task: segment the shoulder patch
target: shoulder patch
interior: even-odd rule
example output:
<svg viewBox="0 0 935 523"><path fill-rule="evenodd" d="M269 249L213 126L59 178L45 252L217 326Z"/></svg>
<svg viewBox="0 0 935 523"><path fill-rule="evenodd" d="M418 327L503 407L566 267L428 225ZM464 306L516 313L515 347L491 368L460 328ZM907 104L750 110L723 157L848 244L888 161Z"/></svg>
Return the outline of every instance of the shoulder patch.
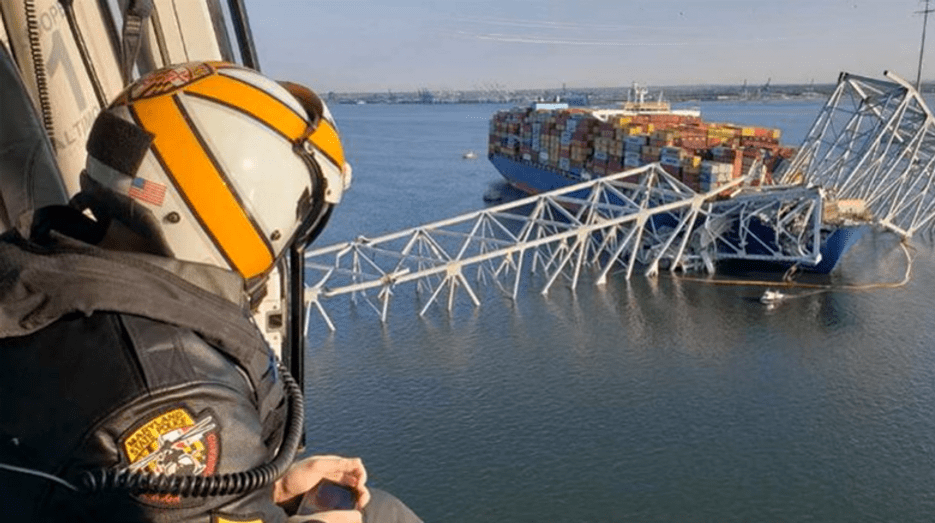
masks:
<svg viewBox="0 0 935 523"><path fill-rule="evenodd" d="M215 515L212 519L212 523L264 523L262 519L254 516L241 516Z"/></svg>
<svg viewBox="0 0 935 523"><path fill-rule="evenodd" d="M129 463L129 471L160 475L197 475L208 476L214 474L217 468L220 451L220 429L217 419L210 410L203 411L196 417L182 406L159 413L138 425L123 438L120 445ZM180 504L179 496L143 496L147 501L176 506Z"/></svg>

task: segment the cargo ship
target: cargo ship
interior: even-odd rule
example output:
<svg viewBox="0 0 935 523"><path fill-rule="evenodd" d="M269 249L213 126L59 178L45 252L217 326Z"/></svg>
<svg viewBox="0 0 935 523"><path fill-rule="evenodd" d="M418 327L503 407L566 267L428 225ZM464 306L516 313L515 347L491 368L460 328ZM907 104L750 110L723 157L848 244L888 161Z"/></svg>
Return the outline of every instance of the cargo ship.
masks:
<svg viewBox="0 0 935 523"><path fill-rule="evenodd" d="M490 119L488 159L510 185L527 194L538 194L653 163L659 164L665 171L696 192L707 193L748 175L750 186L773 186L773 174L795 154L797 148L782 146L780 129L705 122L698 109L674 109L662 99L647 102L645 89L634 85L628 100L619 107L610 109L575 107L561 101L535 102L528 106L499 111ZM825 273L832 271L840 258L860 236L863 229L828 223L824 226L821 262L802 269ZM775 237L764 231L763 244L774 243Z"/></svg>
<svg viewBox="0 0 935 523"><path fill-rule="evenodd" d="M746 174L756 163L766 168L761 178L764 183L771 183L771 175L781 162L791 157L796 149L780 146L780 129L705 122L697 109L673 109L667 101L645 101L646 90L634 85L632 98L616 109L578 108L562 102L535 102L529 106L496 112L490 123L488 158L509 183L525 193L536 194L608 174L657 162L668 172L696 191L708 191Z"/></svg>

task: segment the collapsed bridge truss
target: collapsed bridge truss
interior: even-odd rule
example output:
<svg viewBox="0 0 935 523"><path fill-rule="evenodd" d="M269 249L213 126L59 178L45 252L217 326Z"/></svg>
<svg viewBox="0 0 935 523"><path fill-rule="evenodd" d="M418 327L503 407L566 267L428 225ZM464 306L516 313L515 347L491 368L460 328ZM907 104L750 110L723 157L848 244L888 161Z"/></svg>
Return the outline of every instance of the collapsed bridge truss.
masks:
<svg viewBox="0 0 935 523"><path fill-rule="evenodd" d="M863 200L875 223L905 238L935 227L935 118L920 94L913 86L891 72L886 72L887 81L843 73L835 90L821 111L796 155L780 176L783 183L804 183L824 187L834 198Z"/></svg>
<svg viewBox="0 0 935 523"><path fill-rule="evenodd" d="M319 249L306 254L307 279L315 284L306 290L306 301L320 313L331 329L335 328L323 305L326 299L347 294L354 300L366 302L386 321L393 288L412 281L426 300L420 314L444 299L450 311L461 292L479 306L477 286L491 282L515 299L525 267L544 276L543 294L561 279L576 287L583 269L597 270L597 283L603 283L612 269L621 268L628 278L638 266L651 276L660 269L711 270L717 259L742 258L813 264L819 260L822 197L819 189L801 187L771 190L720 201L717 195L741 186L747 179L736 179L731 185L706 193L696 193L658 165L654 164L377 238L359 237L353 241ZM762 228L774 230L774 241L763 242Z"/></svg>
<svg viewBox="0 0 935 523"><path fill-rule="evenodd" d="M917 91L897 76L887 72L888 81L842 74L837 89L827 102L794 158L775 176L781 183L771 187L750 187L756 172L707 193L697 193L655 164L599 178L557 190L375 238L361 238L306 253L306 305L318 311L331 330L336 329L324 306L329 299L344 295L370 306L385 323L395 287L412 282L423 300L420 315L444 302L450 312L459 295L479 306L478 286L491 283L515 300L525 270L543 275L543 294L561 279L575 289L584 270L597 274L596 283L604 283L611 270L619 269L629 278L638 267L650 277L662 269L713 272L717 260L740 259L811 265L820 263L825 201L851 199L866 203L865 219L907 238L920 231L935 228L935 140L932 114Z"/></svg>

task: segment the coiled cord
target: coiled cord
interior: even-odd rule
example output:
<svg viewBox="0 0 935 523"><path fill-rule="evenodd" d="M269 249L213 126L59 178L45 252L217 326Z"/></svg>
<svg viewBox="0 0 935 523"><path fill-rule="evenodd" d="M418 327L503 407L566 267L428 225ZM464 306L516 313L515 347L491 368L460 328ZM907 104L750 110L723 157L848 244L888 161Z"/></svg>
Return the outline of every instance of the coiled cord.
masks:
<svg viewBox="0 0 935 523"><path fill-rule="evenodd" d="M28 0L24 3L24 7L31 59L32 59L39 105L42 115L42 121L54 150L56 144L54 138L54 124L52 114L51 102L49 96L47 78L40 40L40 34L38 20L36 11L35 0Z"/></svg>
<svg viewBox="0 0 935 523"><path fill-rule="evenodd" d="M268 486L285 473L294 460L302 437L304 422L304 402L301 389L289 371L279 362L278 368L283 380L288 403L288 423L279 452L270 462L245 471L211 476L179 475L159 475L130 471L128 467L104 469L83 472L79 487L86 493L95 493L119 490L130 491L137 494L175 495L190 497L225 496L244 493Z"/></svg>

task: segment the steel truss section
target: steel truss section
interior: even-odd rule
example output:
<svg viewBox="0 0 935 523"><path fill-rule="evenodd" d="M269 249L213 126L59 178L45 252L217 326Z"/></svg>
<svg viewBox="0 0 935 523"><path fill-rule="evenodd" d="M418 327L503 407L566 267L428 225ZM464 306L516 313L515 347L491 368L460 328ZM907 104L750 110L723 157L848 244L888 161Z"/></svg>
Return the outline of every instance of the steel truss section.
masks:
<svg viewBox="0 0 935 523"><path fill-rule="evenodd" d="M823 202L823 192L816 187L801 187L792 186L765 189L754 193L742 194L727 200L715 202L711 206L702 236L703 241L708 240L715 246L713 255L717 260L740 259L815 265L821 260L821 238Z"/></svg>
<svg viewBox="0 0 935 523"><path fill-rule="evenodd" d="M886 71L886 81L842 73L836 89L819 114L797 154L782 172L782 183L804 183L822 186L836 199L862 199L875 222L905 238L935 226L935 140L933 115L916 89L895 74Z"/></svg>
<svg viewBox="0 0 935 523"><path fill-rule="evenodd" d="M793 188L776 189L719 201L718 194L738 188L748 180L744 177L709 193L696 193L656 164L596 179L576 185L373 239L363 237L306 253L307 280L318 282L305 293L309 307L314 306L332 330L334 326L322 303L327 299L348 294L354 302L366 303L386 322L394 287L413 281L424 302L420 315L444 299L450 312L458 295L463 294L476 306L480 305L477 287L490 282L515 300L525 268L544 277L543 293L547 293L557 281L566 281L575 289L584 270L596 270L598 284L604 283L611 269L622 268L628 278L637 267L645 267L645 275L654 276L662 266L672 270L713 270L714 263L720 258L745 258L796 263L816 263L818 258L821 195L817 189Z"/></svg>

